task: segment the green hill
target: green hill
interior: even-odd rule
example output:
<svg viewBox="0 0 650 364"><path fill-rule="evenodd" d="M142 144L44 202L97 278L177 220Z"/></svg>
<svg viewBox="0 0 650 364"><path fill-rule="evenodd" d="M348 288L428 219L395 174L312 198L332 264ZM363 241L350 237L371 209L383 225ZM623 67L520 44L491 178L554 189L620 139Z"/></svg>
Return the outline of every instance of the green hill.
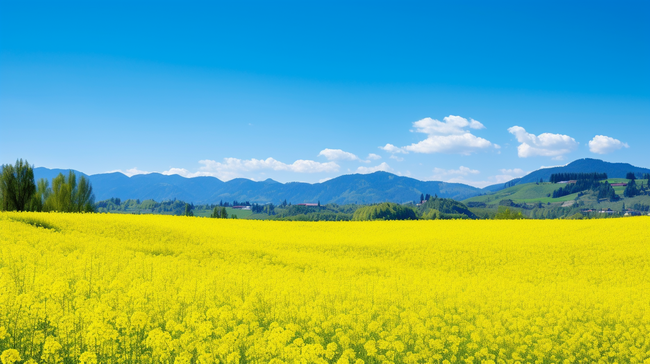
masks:
<svg viewBox="0 0 650 364"><path fill-rule="evenodd" d="M567 185L564 184L542 183L528 183L516 185L490 194L472 197L463 201L475 215L483 218L493 216L500 208L507 207L515 211L521 211L524 216L531 217L560 218L569 216L589 210L597 211L610 209L616 212L611 215L619 216L630 210L646 212L650 206L650 195L647 189L647 180L637 180L637 186L642 182L647 190L641 195L630 198L623 197L625 187L621 186L613 187L619 198L616 202L605 199L599 199L596 192L587 190L556 198L552 198L553 192ZM626 178L611 178L606 181L612 183L629 183ZM601 217L598 212L591 212L596 217Z"/></svg>

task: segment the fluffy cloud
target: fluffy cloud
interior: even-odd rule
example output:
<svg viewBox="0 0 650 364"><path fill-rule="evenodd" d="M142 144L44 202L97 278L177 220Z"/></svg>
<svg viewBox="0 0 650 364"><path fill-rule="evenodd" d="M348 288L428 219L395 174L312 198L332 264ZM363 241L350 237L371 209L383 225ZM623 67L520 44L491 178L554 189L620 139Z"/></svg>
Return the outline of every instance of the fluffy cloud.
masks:
<svg viewBox="0 0 650 364"><path fill-rule="evenodd" d="M369 160L377 160L382 158L382 157L376 154L372 153L370 153L367 158Z"/></svg>
<svg viewBox="0 0 650 364"><path fill-rule="evenodd" d="M513 169L500 169L500 171L502 174L515 175L518 177L525 175L525 171L519 168L515 168Z"/></svg>
<svg viewBox="0 0 650 364"><path fill-rule="evenodd" d="M525 171L519 168L515 168L513 169L500 169L501 174L496 176L490 177L490 181L494 182L489 184L504 183L509 181L513 179L521 177L527 174Z"/></svg>
<svg viewBox="0 0 650 364"><path fill-rule="evenodd" d="M392 168L386 163L384 162L374 167L367 167L361 166L357 168L356 173L365 174L367 174L379 171L392 172Z"/></svg>
<svg viewBox="0 0 650 364"><path fill-rule="evenodd" d="M459 116L450 115L450 116L443 118L444 122L430 118L425 118L415 122L413 124L417 132L433 135L454 135L467 133L468 132L464 129L468 127L472 129L483 129L486 127L481 123L472 119L468 120Z"/></svg>
<svg viewBox="0 0 650 364"><path fill-rule="evenodd" d="M441 121L430 118L425 118L413 123L414 130L411 131L427 134L427 138L425 140L400 148L390 144L380 148L391 153L406 153L410 152L421 153L446 153L468 155L474 152L491 148L499 149L499 146L483 138L478 137L472 134L468 129L483 129L486 127L481 123L473 119L468 119L458 116L451 115L446 117Z"/></svg>
<svg viewBox="0 0 650 364"><path fill-rule="evenodd" d="M340 160L361 160L356 155L352 153L346 152L340 149L332 149L326 148L319 153L318 156L323 156L327 159L331 161Z"/></svg>
<svg viewBox="0 0 650 364"><path fill-rule="evenodd" d="M392 153L400 153L407 154L408 152L404 150L403 149L389 143L384 146L379 148L387 152Z"/></svg>
<svg viewBox="0 0 650 364"><path fill-rule="evenodd" d="M434 175L430 178L433 180L441 180L450 183L461 183L481 188L491 185L507 182L511 180L522 176L526 174L526 172L520 168L506 169L500 169L501 174L487 177L487 179L478 181L469 179L473 175L478 175L480 172L467 167L462 166L455 170L454 169L448 170L437 168L433 169Z"/></svg>
<svg viewBox="0 0 650 364"><path fill-rule="evenodd" d="M518 157L525 158L536 156L540 156L553 157L553 159L561 159L567 154L574 150L578 147L578 142L573 138L567 135L544 133L537 136L529 133L522 127L518 126L513 126L507 130L515 136L518 142L521 143L518 147Z"/></svg>
<svg viewBox="0 0 650 364"><path fill-rule="evenodd" d="M622 148L629 148L629 145L618 140L607 136L601 135L596 135L593 139L588 142L589 148L591 152L598 154L607 154L615 151Z"/></svg>
<svg viewBox="0 0 650 364"><path fill-rule="evenodd" d="M483 138L477 137L470 133L467 133L459 135L449 135L447 136L431 135L426 139L420 142L404 147L405 150L417 153L450 153L468 155L479 150L494 147L498 149L498 146Z"/></svg>
<svg viewBox="0 0 650 364"><path fill-rule="evenodd" d="M390 159L393 159L399 162L403 161L405 159L396 155L392 155L391 154Z"/></svg>
<svg viewBox="0 0 650 364"><path fill-rule="evenodd" d="M162 173L168 175L173 174L177 174L185 177L212 176L225 180L241 177L243 172L263 170L286 171L300 173L337 172L340 166L334 162L329 162L323 163L310 160L298 160L291 164L287 164L276 160L273 158L244 160L236 158L224 158L223 162L219 162L212 160L202 160L198 162L202 165L197 172L191 172L182 168L173 168Z"/></svg>
<svg viewBox="0 0 650 364"><path fill-rule="evenodd" d="M433 179L443 179L448 176L467 176L471 174L478 174L481 172L464 166L460 166L459 169L455 170L453 169L447 170L440 168L434 168L434 174Z"/></svg>

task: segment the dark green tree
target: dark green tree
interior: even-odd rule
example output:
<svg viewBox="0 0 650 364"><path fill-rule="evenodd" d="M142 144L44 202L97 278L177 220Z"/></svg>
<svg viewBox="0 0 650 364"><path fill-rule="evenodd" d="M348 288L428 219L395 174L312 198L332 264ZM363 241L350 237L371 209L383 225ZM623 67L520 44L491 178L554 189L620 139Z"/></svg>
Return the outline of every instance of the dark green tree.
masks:
<svg viewBox="0 0 650 364"><path fill-rule="evenodd" d="M221 218L226 219L228 218L228 214L226 208L227 207L222 207L221 214Z"/></svg>
<svg viewBox="0 0 650 364"><path fill-rule="evenodd" d="M193 212L191 208L190 204L186 203L185 206L185 210L184 215L187 216L193 216Z"/></svg>
<svg viewBox="0 0 650 364"><path fill-rule="evenodd" d="M27 161L20 159L13 165L8 164L2 166L2 170L0 176L0 196L2 199L1 209L8 211L25 211L29 206L33 197L36 192L36 188L33 171L33 167L29 165Z"/></svg>
<svg viewBox="0 0 650 364"><path fill-rule="evenodd" d="M624 191L624 197L633 197L639 194L639 191L637 187L634 179L631 179L629 183L627 185Z"/></svg>
<svg viewBox="0 0 650 364"><path fill-rule="evenodd" d="M211 215L211 218L220 218L221 216L221 209L218 207L214 207L213 211Z"/></svg>

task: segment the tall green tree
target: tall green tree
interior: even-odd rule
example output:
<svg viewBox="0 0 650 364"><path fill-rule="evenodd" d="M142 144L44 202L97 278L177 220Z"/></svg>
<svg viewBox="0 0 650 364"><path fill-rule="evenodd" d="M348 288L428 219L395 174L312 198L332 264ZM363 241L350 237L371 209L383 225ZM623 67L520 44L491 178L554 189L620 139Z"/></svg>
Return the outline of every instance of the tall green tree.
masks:
<svg viewBox="0 0 650 364"><path fill-rule="evenodd" d="M31 205L30 210L35 211L49 211L46 206L46 202L49 197L51 193L51 189L49 187L49 180L42 178L37 181L36 193L33 196L30 205Z"/></svg>
<svg viewBox="0 0 650 364"><path fill-rule="evenodd" d="M193 212L191 208L190 204L186 203L185 206L185 211L184 215L187 216L193 216Z"/></svg>
<svg viewBox="0 0 650 364"><path fill-rule="evenodd" d="M212 215L211 213L211 218L220 218L221 213L221 209L217 206L213 209Z"/></svg>
<svg viewBox="0 0 650 364"><path fill-rule="evenodd" d="M44 210L48 211L71 212L94 212L95 208L94 203L95 199L90 182L83 176L81 176L78 183L74 171L69 171L67 178L61 173L52 180L52 187L44 204Z"/></svg>
<svg viewBox="0 0 650 364"><path fill-rule="evenodd" d="M2 203L0 207L3 210L16 211L24 211L28 208L33 196L36 192L36 187L34 179L33 167L29 165L27 161L20 159L13 165L8 164L2 166L2 170L0 176L0 195L2 199Z"/></svg>

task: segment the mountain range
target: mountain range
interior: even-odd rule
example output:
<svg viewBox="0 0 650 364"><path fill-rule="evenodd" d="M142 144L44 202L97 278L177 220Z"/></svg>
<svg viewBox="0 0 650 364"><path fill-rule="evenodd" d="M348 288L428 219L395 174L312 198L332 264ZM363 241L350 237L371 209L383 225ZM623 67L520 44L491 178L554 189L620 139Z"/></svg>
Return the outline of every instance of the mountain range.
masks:
<svg viewBox="0 0 650 364"><path fill-rule="evenodd" d="M220 201L245 201L260 203L280 203L285 200L294 203L329 203L346 204L350 203L365 204L389 201L399 203L418 200L421 194L437 195L439 197L462 200L475 196L491 193L512 185L548 180L552 173L580 172L589 173L594 172L607 173L610 178L623 178L628 171L639 174L650 173L650 169L637 167L624 163L611 163L595 159L580 159L564 166L540 169L505 184L492 185L482 189L458 183L450 183L435 181L422 181L385 172L343 175L324 182L311 184L299 182L282 183L269 179L262 181L255 181L239 178L225 182L213 177L201 177L187 178L177 175L166 175L155 173L136 175L130 177L118 172L90 175L75 171L76 175L85 175L92 184L97 201L117 197L123 200L133 199L162 201L176 199L197 204L216 203ZM44 178L50 180L60 173L66 174L69 170L38 168L34 169L35 179Z"/></svg>

